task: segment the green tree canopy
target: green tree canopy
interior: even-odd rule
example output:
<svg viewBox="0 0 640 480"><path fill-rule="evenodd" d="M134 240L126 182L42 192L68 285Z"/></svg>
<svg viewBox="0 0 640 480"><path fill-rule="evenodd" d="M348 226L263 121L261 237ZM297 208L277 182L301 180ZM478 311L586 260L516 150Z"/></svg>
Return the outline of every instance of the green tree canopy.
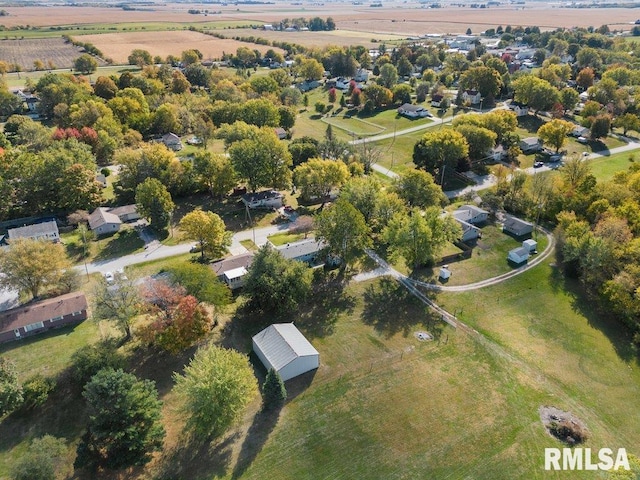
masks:
<svg viewBox="0 0 640 480"><path fill-rule="evenodd" d="M221 257L227 251L227 247L231 245L231 233L226 230L226 225L219 215L209 211L205 212L199 208L197 208L184 216L179 222L179 226L184 238L197 241L200 247L201 257L204 260L206 254L215 259Z"/></svg>
<svg viewBox="0 0 640 480"><path fill-rule="evenodd" d="M0 251L0 270L3 274L0 278L0 288L13 289L30 295L35 298L41 293L44 288L56 286L62 278L64 270L71 267L68 257L62 244L32 239L19 239L11 242L11 248Z"/></svg>
<svg viewBox="0 0 640 480"><path fill-rule="evenodd" d="M74 60L74 69L84 74L92 73L96 71L98 67L98 63L95 58L88 54L83 54Z"/></svg>
<svg viewBox="0 0 640 480"><path fill-rule="evenodd" d="M437 207L428 207L424 213L417 209L412 210L410 215L402 214L396 215L389 223L383 233L384 238L391 248L392 256L403 257L407 264L416 268L433 262L434 258L447 242L453 241L460 236L461 232L459 226L452 216L441 216L441 209Z"/></svg>
<svg viewBox="0 0 640 480"><path fill-rule="evenodd" d="M135 375L108 368L100 371L85 385L83 394L89 410L89 420L87 430L83 436L77 450L76 467L104 467L112 469L119 469L136 465L143 465L151 461L151 454L162 447L165 431L161 423L161 403L158 399L158 393L153 382L149 380L138 380Z"/></svg>
<svg viewBox="0 0 640 480"><path fill-rule="evenodd" d="M174 390L182 401L181 410L187 417L186 427L202 438L221 435L242 416L246 407L258 393L258 385L247 357L236 351L212 345L199 349L184 371L184 375L174 374L175 385Z"/></svg>
<svg viewBox="0 0 640 480"><path fill-rule="evenodd" d="M172 213L175 208L175 205L166 187L159 181L153 178L149 178L136 187L136 193L135 198L138 211L141 216L149 220L151 228L157 231L161 231L166 229L170 221Z"/></svg>
<svg viewBox="0 0 640 480"><path fill-rule="evenodd" d="M435 176L437 174L442 175L443 169L447 167L454 168L459 160L465 157L469 154L469 147L465 138L461 133L451 129L445 129L426 133L414 146L413 157L414 163L419 167Z"/></svg>
<svg viewBox="0 0 640 480"><path fill-rule="evenodd" d="M222 198L225 195L236 185L236 174L230 159L228 156L221 154L215 154L208 151L198 151L193 158L195 172L201 185L205 186L208 190L212 197Z"/></svg>
<svg viewBox="0 0 640 480"><path fill-rule="evenodd" d="M231 303L231 293L227 285L218 279L213 269L206 265L186 261L172 266L167 269L174 281L183 287L189 295L192 295L201 302L205 302L217 306L223 306Z"/></svg>
<svg viewBox="0 0 640 480"><path fill-rule="evenodd" d="M316 158L308 161L296 167L293 173L294 184L301 189L301 193L302 197L308 200L314 197L321 198L328 196L333 188L338 188L348 180L350 174L347 166L341 160L324 160Z"/></svg>
<svg viewBox="0 0 640 480"><path fill-rule="evenodd" d="M433 206L441 206L447 203L447 199L442 190L434 181L433 176L427 172L419 170L409 170L401 174L398 178L394 180L394 191L411 207L419 207L423 208Z"/></svg>
<svg viewBox="0 0 640 480"><path fill-rule="evenodd" d="M296 307L308 297L311 292L312 271L302 262L286 259L277 251L267 244L258 251L249 269L244 286L244 293L249 299L250 308L254 310L279 314L294 311Z"/></svg>
<svg viewBox="0 0 640 480"><path fill-rule="evenodd" d="M537 133L538 137L545 143L549 144L557 152L564 146L568 134L572 132L575 127L573 123L558 119L553 119L540 127Z"/></svg>
<svg viewBox="0 0 640 480"><path fill-rule="evenodd" d="M13 468L12 476L12 480L55 480L59 478L66 478L71 472L71 462L69 456L69 450L63 439L49 435L45 435L34 439L29 446L28 450L18 459Z"/></svg>
<svg viewBox="0 0 640 480"><path fill-rule="evenodd" d="M23 392L22 387L19 382L15 365L13 362L3 357L0 357L0 418L18 408L23 403Z"/></svg>
<svg viewBox="0 0 640 480"><path fill-rule="evenodd" d="M371 245L370 228L367 224L363 215L350 203L342 197L330 207L323 210L316 220L317 232L317 238L326 242L330 252L341 260L343 269L360 255Z"/></svg>
<svg viewBox="0 0 640 480"><path fill-rule="evenodd" d="M263 408L268 409L276 409L282 406L286 400L287 396L287 392L283 381L279 373L271 367L267 373L263 386Z"/></svg>

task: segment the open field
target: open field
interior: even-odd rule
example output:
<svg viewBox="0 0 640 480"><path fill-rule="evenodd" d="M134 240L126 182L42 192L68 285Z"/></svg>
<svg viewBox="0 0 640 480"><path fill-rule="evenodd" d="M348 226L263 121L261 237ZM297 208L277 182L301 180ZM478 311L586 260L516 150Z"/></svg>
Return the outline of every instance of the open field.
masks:
<svg viewBox="0 0 640 480"><path fill-rule="evenodd" d="M621 171L625 171L632 165L631 158L636 162L639 161L637 152L624 152L607 157L603 157L592 160L588 163L591 169L591 172L596 178L600 182L611 180L616 172Z"/></svg>
<svg viewBox="0 0 640 480"><path fill-rule="evenodd" d="M340 28L340 29L332 31L319 31L289 32L256 30L249 28L227 29L220 33L232 37L239 36L254 36L264 38L273 41L286 41L302 45L308 47L322 47L328 45L343 45L364 46L367 48L377 48L380 42L392 43L401 41L407 39L406 34L401 33L397 34L372 33L358 29L350 30Z"/></svg>
<svg viewBox="0 0 640 480"><path fill-rule="evenodd" d="M350 3L325 5L311 5L297 6L280 4L268 5L242 5L240 9L236 5L186 4L159 4L132 10L123 10L119 8L80 6L46 6L4 7L9 15L1 19L1 23L7 27L25 26L81 25L102 22L111 24L124 23L167 22L191 24L218 22L239 22L254 24L273 23L285 18L327 16L333 17L339 30L362 31L370 39L382 34L394 34L404 36L431 33L464 33L468 27L475 33L500 25L540 26L543 30L561 27L610 25L611 29L629 30L638 15L636 10L625 8L559 8L543 3L529 3L524 6L512 7L505 6L482 9L466 7L448 7L436 9L422 8L413 4L390 2L383 8L369 8L365 6L355 6ZM196 8L217 12L207 15L190 15L187 10ZM338 43L337 39L330 41L326 43Z"/></svg>
<svg viewBox="0 0 640 480"><path fill-rule="evenodd" d="M229 39L221 39L192 31L169 31L165 32L141 32L111 33L82 36L83 41L92 43L103 52L105 56L111 58L118 63L127 63L127 58L133 49L146 49L154 56L158 55L164 58L168 55L174 55L178 56L184 51L195 47L202 52L204 59L221 59L224 53L235 53L238 47L244 46L264 52L271 48L269 46L249 44Z"/></svg>
<svg viewBox="0 0 640 480"><path fill-rule="evenodd" d="M21 65L22 70L32 70L34 67L34 61L38 60L42 61L45 67L50 67L50 61L54 68L68 68L72 67L74 62L82 53L79 48L70 43L66 43L62 38L52 38L48 39L40 39L0 40L0 58L9 63ZM106 65L104 61L98 59L99 65Z"/></svg>

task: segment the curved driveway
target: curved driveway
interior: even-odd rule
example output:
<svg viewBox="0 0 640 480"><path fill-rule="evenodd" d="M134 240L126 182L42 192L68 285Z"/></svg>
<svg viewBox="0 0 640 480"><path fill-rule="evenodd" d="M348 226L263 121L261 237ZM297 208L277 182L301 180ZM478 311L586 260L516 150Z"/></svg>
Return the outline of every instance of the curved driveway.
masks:
<svg viewBox="0 0 640 480"><path fill-rule="evenodd" d="M389 275L402 281L433 291L447 291L456 292L474 290L497 284L507 280L528 270L538 265L552 254L555 246L555 240L552 234L541 227L537 228L546 235L548 242L544 251L539 254L530 262L518 268L503 274L470 284L454 286L447 286L424 282L413 279L399 272L392 267L383 259L373 251L367 249L367 253L380 267L374 275L361 274L353 278L357 281L361 281L379 276Z"/></svg>

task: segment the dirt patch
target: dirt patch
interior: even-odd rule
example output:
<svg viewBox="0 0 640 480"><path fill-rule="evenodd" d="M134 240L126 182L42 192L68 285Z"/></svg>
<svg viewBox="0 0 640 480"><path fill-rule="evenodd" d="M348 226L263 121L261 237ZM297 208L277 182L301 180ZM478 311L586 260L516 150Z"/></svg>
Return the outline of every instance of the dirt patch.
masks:
<svg viewBox="0 0 640 480"><path fill-rule="evenodd" d="M566 412L552 406L541 406L539 410L540 418L548 433L552 436L570 445L582 443L588 438L589 434L587 429L584 423L570 412Z"/></svg>

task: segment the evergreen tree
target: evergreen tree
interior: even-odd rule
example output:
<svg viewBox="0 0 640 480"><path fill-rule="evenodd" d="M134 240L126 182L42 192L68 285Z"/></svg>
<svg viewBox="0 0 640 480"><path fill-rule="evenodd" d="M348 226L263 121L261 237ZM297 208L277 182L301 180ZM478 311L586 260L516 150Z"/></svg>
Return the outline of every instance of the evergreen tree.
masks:
<svg viewBox="0 0 640 480"><path fill-rule="evenodd" d="M268 372L263 385L263 409L273 409L281 407L284 403L287 397L287 392L283 381L279 373L271 367Z"/></svg>

